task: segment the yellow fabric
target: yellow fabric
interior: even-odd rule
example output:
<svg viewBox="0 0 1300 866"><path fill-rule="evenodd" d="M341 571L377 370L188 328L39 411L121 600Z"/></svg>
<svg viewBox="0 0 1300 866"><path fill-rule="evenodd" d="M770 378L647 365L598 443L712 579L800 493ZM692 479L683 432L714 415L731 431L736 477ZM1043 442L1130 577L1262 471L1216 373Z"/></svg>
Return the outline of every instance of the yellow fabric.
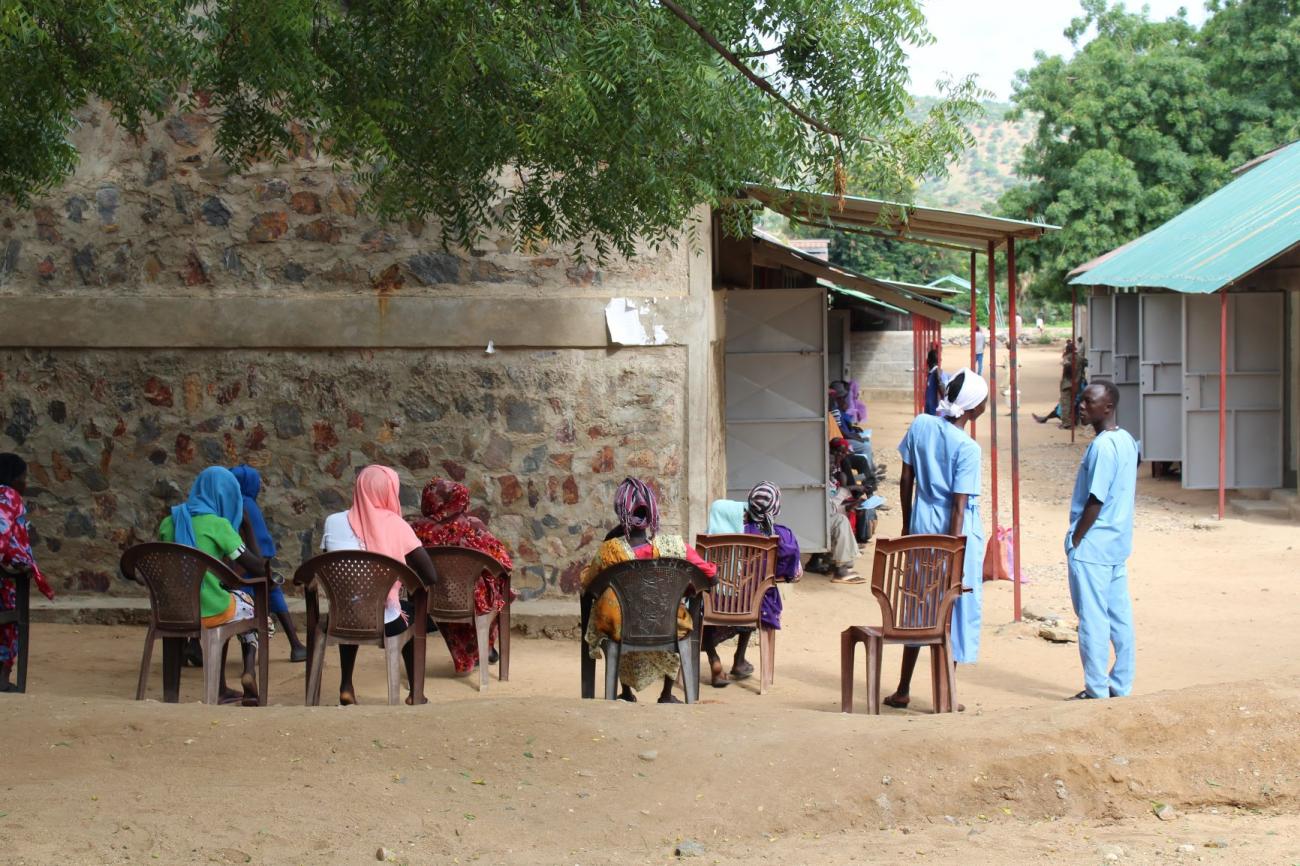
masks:
<svg viewBox="0 0 1300 866"><path fill-rule="evenodd" d="M202 617L202 626L205 628L213 628L227 623L233 620L236 614L236 600L233 594L229 594L229 604L226 610L212 616Z"/></svg>

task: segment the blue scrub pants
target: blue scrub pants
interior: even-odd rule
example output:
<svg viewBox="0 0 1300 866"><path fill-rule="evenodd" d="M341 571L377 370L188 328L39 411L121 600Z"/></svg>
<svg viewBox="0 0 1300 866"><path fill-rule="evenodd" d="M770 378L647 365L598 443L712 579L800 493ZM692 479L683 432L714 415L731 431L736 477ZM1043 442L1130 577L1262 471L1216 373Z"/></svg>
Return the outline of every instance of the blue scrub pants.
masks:
<svg viewBox="0 0 1300 866"><path fill-rule="evenodd" d="M1131 693L1135 662L1135 644L1131 601L1128 589L1126 564L1112 565L1078 562L1074 558L1074 550L1068 553L1069 585L1074 610L1079 620L1079 649L1083 667L1086 692L1092 698L1123 697ZM1112 645L1115 653L1114 665L1107 671Z"/></svg>
<svg viewBox="0 0 1300 866"><path fill-rule="evenodd" d="M976 372L980 375L982 375L983 369L983 365L984 353L980 352L975 355L976 363Z"/></svg>

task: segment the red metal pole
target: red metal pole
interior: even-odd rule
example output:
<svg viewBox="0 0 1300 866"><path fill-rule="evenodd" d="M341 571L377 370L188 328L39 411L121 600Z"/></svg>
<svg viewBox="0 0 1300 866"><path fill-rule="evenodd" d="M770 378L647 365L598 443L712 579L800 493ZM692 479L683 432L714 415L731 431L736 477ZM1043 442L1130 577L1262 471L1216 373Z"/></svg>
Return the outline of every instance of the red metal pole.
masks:
<svg viewBox="0 0 1300 866"><path fill-rule="evenodd" d="M919 415L921 411L921 398L920 394L921 370L922 361L919 355L919 346L921 337L918 330L920 325L919 318L914 312L912 316L914 379L913 385L914 399L914 415Z"/></svg>
<svg viewBox="0 0 1300 866"><path fill-rule="evenodd" d="M988 543L992 551L991 556L994 562L1001 562L1000 543L998 537L999 512L998 493L997 378L996 346L997 342L996 319L996 286L995 243L989 240L987 247L988 316L990 325L986 349L990 391L989 399L991 472L991 500L992 508L991 533Z"/></svg>
<svg viewBox="0 0 1300 866"><path fill-rule="evenodd" d="M1225 513L1226 460L1226 392L1228 297L1227 292L1221 292L1220 317L1219 376L1218 420L1219 424L1218 457L1218 519L1222 520Z"/></svg>
<svg viewBox="0 0 1300 866"><path fill-rule="evenodd" d="M976 254L973 250L970 255L969 281L970 289L970 361L969 368L973 371L976 367L976 339L977 319L976 296ZM970 425L970 434L972 438L976 438L976 422L972 421Z"/></svg>
<svg viewBox="0 0 1300 866"><path fill-rule="evenodd" d="M1077 403L1077 396L1075 392L1079 382L1079 372L1082 361L1077 349L1077 316L1078 290L1077 286L1072 286L1071 327L1071 343L1076 349L1074 370L1071 386L1071 415L1070 424L1071 444L1075 444L1076 429L1073 408Z"/></svg>
<svg viewBox="0 0 1300 866"><path fill-rule="evenodd" d="M1018 623L1021 619L1021 585L1020 514L1020 479L1018 413L1019 409L1017 343L1018 337L1016 304L1018 288L1016 278L1016 268L1014 238L1007 238L1007 265L1009 332L1010 401L1012 498L1012 521L1013 541L1012 560L1014 596L1014 620Z"/></svg>

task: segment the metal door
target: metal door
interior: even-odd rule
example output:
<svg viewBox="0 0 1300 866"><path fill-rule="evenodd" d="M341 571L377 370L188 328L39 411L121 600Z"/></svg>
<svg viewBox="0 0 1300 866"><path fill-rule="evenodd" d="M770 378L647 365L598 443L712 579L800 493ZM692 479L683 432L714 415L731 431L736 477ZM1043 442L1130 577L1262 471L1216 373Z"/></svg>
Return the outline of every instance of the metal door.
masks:
<svg viewBox="0 0 1300 866"><path fill-rule="evenodd" d="M1176 294L1141 294L1140 299L1140 435L1143 459L1151 461L1183 461L1183 367L1182 316L1183 296Z"/></svg>
<svg viewBox="0 0 1300 866"><path fill-rule="evenodd" d="M1283 353L1284 304L1281 292L1231 294L1228 303L1228 316L1225 487L1232 489L1274 488L1282 485L1283 447ZM1184 305L1184 422L1185 456L1182 475L1184 488L1212 489L1218 486L1220 296L1187 296Z"/></svg>
<svg viewBox="0 0 1300 866"><path fill-rule="evenodd" d="M1117 423L1135 438L1141 438L1141 417L1139 409L1140 378L1139 363L1139 296L1131 293L1116 294L1113 299L1113 310L1112 367L1113 381L1121 394L1117 414Z"/></svg>
<svg viewBox="0 0 1300 866"><path fill-rule="evenodd" d="M829 310L827 314L827 373L830 380L847 380L851 378L850 369L850 318L851 314L849 310Z"/></svg>
<svg viewBox="0 0 1300 866"><path fill-rule="evenodd" d="M1091 296L1088 300L1088 334L1087 355L1089 363L1089 375L1091 379L1108 380L1113 378L1114 330L1114 297L1108 294Z"/></svg>
<svg viewBox="0 0 1300 866"><path fill-rule="evenodd" d="M744 501L754 485L767 479L782 488L781 522L795 533L803 551L816 552L827 550L827 492L828 470L826 338L826 297L824 288L727 291L726 304L726 446L728 498Z"/></svg>

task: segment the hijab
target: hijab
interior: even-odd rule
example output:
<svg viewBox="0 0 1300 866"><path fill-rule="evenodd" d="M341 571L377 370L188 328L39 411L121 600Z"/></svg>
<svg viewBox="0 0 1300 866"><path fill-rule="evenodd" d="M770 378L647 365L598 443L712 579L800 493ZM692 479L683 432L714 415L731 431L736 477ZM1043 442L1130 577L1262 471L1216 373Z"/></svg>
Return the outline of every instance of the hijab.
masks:
<svg viewBox="0 0 1300 866"><path fill-rule="evenodd" d="M709 534L741 534L744 530L744 516L746 507L744 503L735 500L719 499L712 503L709 510L707 530Z"/></svg>
<svg viewBox="0 0 1300 866"><path fill-rule="evenodd" d="M257 501L262 484L260 473L254 468L244 463L229 470L238 482L243 500L243 510L248 519L261 554L265 557L273 557L276 553L277 548L267 526Z"/></svg>
<svg viewBox="0 0 1300 866"><path fill-rule="evenodd" d="M202 515L214 515L226 519L237 532L241 526L243 514L243 499L239 483L231 472L224 467L212 466L199 473L192 486L186 502L171 509L174 538L176 543L192 547L197 547L192 518Z"/></svg>
<svg viewBox="0 0 1300 866"><path fill-rule="evenodd" d="M370 465L361 470L355 481L353 505L347 513L349 525L368 551L376 552L403 562L406 555L421 545L407 521L402 518L399 496L399 479L397 473L387 466Z"/></svg>
<svg viewBox="0 0 1300 866"><path fill-rule="evenodd" d="M746 510L751 521L761 529L764 535L770 536L775 534L775 518L779 514L781 506L781 496L779 487L769 481L763 481L754 487L749 494L746 505Z"/></svg>
<svg viewBox="0 0 1300 866"><path fill-rule="evenodd" d="M617 517L627 536L631 536L634 529L644 530L647 537L653 538L659 527L659 515L655 495L648 485L639 479L628 477L619 486L615 494L614 509Z"/></svg>
<svg viewBox="0 0 1300 866"><path fill-rule="evenodd" d="M485 532L488 528L477 518L466 514L470 500L469 490L465 485L443 478L436 478L427 484L422 492L421 503L422 514L435 525L460 526L470 529Z"/></svg>
<svg viewBox="0 0 1300 866"><path fill-rule="evenodd" d="M987 382L979 375L968 368L964 368L955 374L949 382L946 393L939 403L937 411L940 416L956 419L966 412L976 408L988 398L989 390Z"/></svg>
<svg viewBox="0 0 1300 866"><path fill-rule="evenodd" d="M27 464L19 455L12 453L0 453L0 485L10 486L25 474L27 470Z"/></svg>

